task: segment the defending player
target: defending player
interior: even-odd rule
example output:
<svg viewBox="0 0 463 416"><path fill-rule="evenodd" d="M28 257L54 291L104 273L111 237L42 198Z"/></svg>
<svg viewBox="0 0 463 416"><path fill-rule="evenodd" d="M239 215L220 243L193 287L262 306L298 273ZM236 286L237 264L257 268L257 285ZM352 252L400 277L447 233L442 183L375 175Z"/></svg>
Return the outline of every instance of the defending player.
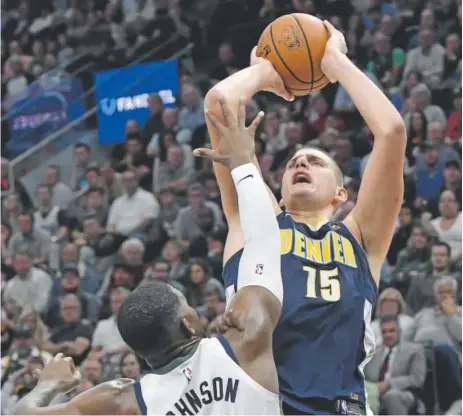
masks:
<svg viewBox="0 0 463 416"><path fill-rule="evenodd" d="M347 198L339 168L329 155L318 149L309 147L298 151L288 164L282 182L283 212L273 196L274 206L281 232L282 252L282 274L285 297L280 321L274 333L274 352L283 403L283 411L287 414L364 414L366 403L362 370L374 348L374 337L369 325L372 308L376 300L380 269L388 249L403 196L403 169L406 140L405 127L400 115L386 97L345 55L347 50L343 35L327 22L326 26L330 34L322 62L322 70L331 82L339 82L347 91L375 137L373 150L363 178L356 206L343 222L330 222L333 213ZM239 97L244 95L247 100L260 90L271 91L287 99L293 99L284 87L281 79L269 62L253 55L250 67L236 73L216 85L206 96L205 103L219 117L222 111L217 101L220 94L225 96L229 104L228 112L236 112ZM229 228L224 257L224 278L228 293L233 293L244 240L236 196L229 170L217 164L215 170L221 192L223 205ZM213 149L219 145L219 138L213 125L208 124ZM384 393L391 387L386 381L382 387ZM208 149L196 149L200 153L208 153Z"/></svg>
<svg viewBox="0 0 463 416"><path fill-rule="evenodd" d="M137 382L125 378L102 384L73 398L68 404L46 407L57 393L70 391L78 383L79 377L70 359L59 355L48 363L40 375L37 387L16 405L16 414L44 415L49 414L164 414L168 415L179 414L280 414L277 375L272 352L272 333L280 315L283 292L281 276L279 229L265 185L257 169L252 162L254 154L254 132L262 117L261 113L247 130L244 125L245 105L243 101L237 120L233 117L227 118L227 126L220 125L212 116L210 120L220 132L223 144L218 151L210 154L212 159L230 168L237 191L245 245L238 272L238 291L225 312L224 320L230 329L221 337L204 339L198 314L187 303L183 295L171 286L160 282L154 282L139 286L123 303L118 314L118 327L125 342L151 365L152 372Z"/></svg>

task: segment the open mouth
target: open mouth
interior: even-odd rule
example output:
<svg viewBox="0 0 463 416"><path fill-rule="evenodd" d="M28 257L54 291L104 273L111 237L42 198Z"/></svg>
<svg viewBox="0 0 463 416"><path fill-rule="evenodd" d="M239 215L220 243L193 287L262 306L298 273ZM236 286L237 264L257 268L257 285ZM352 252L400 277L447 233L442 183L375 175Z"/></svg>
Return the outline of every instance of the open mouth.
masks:
<svg viewBox="0 0 463 416"><path fill-rule="evenodd" d="M298 171L300 172L296 172L293 176L293 184L303 183L310 184L312 181L310 175L306 172Z"/></svg>

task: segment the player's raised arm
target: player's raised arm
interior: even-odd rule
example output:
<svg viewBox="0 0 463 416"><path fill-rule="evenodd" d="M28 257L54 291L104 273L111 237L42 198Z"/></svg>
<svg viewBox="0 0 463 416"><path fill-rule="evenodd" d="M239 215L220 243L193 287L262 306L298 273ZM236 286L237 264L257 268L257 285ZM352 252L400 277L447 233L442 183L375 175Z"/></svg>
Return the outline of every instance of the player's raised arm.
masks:
<svg viewBox="0 0 463 416"><path fill-rule="evenodd" d="M196 149L194 154L208 156L217 163L221 163L231 170L232 179L238 195L239 214L244 240L244 248L239 267L236 293L225 311L224 320L229 329L225 334L242 368L255 380L269 390L278 392L278 385L272 350L272 332L279 318L283 296L283 288L281 274L280 245L280 234L271 199L258 169L252 162L254 155L254 132L264 113L260 113L249 128L245 128L245 99L240 100L238 113L236 117L230 112L227 103L223 97L219 97L226 117L225 126L206 110L206 115L219 134L220 144L216 150Z"/></svg>
<svg viewBox="0 0 463 416"><path fill-rule="evenodd" d="M205 98L205 108L222 123L226 121L219 101L219 97L226 97L229 111L236 117L239 105L239 101L242 97L246 102L254 95L258 92L264 90L271 91L289 100L294 99L285 89L281 79L273 68L271 63L263 59L259 59L257 64L239 71L215 85L207 94ZM214 170L220 189L224 212L231 232L236 231L233 229L239 228L238 204L235 187L228 167L222 164L214 163ZM206 121L211 141L212 149L218 148L220 142L220 138L215 126L206 117ZM275 210L279 210L278 204L272 195ZM252 161L259 167L256 157Z"/></svg>
<svg viewBox="0 0 463 416"><path fill-rule="evenodd" d="M356 206L345 221L348 227L364 245L369 261L373 276L379 281L380 269L390 244L396 220L402 202L404 189L403 180L403 171L406 143L406 130L402 119L399 113L381 90L350 61L344 53L345 47L344 36L330 24L326 22L326 26L330 33L330 38L326 46L321 69L332 82L338 81L346 90L374 136L374 143L373 150L362 180Z"/></svg>

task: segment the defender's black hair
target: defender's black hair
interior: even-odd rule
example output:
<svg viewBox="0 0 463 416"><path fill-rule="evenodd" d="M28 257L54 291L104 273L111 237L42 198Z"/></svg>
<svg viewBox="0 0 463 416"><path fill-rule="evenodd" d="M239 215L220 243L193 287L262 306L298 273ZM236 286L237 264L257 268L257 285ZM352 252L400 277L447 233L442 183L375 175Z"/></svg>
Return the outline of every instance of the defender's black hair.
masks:
<svg viewBox="0 0 463 416"><path fill-rule="evenodd" d="M165 283L157 281L150 281L141 284L128 296L122 304L117 316L117 325L124 342L139 355L149 361L149 357L155 357L164 351L174 342L178 340L181 333L180 328L181 324L179 315L180 301L178 297L173 291L171 286Z"/></svg>

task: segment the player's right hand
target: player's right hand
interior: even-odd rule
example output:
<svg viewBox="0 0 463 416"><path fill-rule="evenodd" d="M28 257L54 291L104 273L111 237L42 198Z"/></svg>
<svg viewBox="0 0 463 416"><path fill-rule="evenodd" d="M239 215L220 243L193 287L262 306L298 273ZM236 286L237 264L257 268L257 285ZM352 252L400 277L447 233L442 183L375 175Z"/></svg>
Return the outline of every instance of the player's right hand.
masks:
<svg viewBox="0 0 463 416"><path fill-rule="evenodd" d="M257 47L255 46L251 52L250 63L251 66L256 65L262 65L262 79L264 83L263 90L266 91L271 92L283 98L288 101L294 101L294 95L287 91L282 79L273 66L271 62L266 59L257 56L256 53Z"/></svg>
<svg viewBox="0 0 463 416"><path fill-rule="evenodd" d="M52 382L57 384L59 392L64 394L71 391L79 384L81 377L80 372L76 370L73 360L69 357L64 357L63 353L59 353L47 362L42 370L36 369L32 374L37 378L39 383Z"/></svg>
<svg viewBox="0 0 463 416"><path fill-rule="evenodd" d="M225 120L225 124L221 123L206 107L205 114L211 124L215 127L220 139L220 143L217 149L200 148L194 149L193 155L200 157L207 157L214 162L223 164L233 170L233 168L253 161L255 149L255 142L254 138L255 132L265 113L260 112L248 128L245 125L246 100L244 98L240 99L238 113L236 117L230 109L224 96L220 96L219 100Z"/></svg>

